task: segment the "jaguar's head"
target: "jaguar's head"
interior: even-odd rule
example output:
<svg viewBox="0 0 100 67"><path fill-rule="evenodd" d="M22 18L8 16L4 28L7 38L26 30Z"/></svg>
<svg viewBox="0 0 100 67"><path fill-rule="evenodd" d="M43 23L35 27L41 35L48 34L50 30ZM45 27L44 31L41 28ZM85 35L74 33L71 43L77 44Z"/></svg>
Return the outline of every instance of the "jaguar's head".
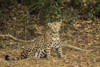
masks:
<svg viewBox="0 0 100 67"><path fill-rule="evenodd" d="M60 31L60 28L62 24L62 19L61 21L51 22L53 23L48 23L48 26L51 28L52 32L56 33Z"/></svg>

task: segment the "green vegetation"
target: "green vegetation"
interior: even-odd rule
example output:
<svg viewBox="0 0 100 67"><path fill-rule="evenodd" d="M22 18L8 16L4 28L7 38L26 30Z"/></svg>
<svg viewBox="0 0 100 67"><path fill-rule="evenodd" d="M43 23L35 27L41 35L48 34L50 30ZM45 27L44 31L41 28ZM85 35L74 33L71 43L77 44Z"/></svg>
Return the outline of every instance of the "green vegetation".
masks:
<svg viewBox="0 0 100 67"><path fill-rule="evenodd" d="M46 22L44 21L49 22L47 21L51 22L62 18L68 20L67 23L76 22L74 21L81 18L82 19L88 20L86 19L91 19L95 20L97 18L95 17L100 17L100 1L96 0L91 1L93 0L0 0L1 7L2 6L6 6L22 4L22 5L27 6L28 11L30 15L35 14L39 14L41 22ZM63 16L63 9L65 13ZM25 22L28 23L28 22L29 21Z"/></svg>

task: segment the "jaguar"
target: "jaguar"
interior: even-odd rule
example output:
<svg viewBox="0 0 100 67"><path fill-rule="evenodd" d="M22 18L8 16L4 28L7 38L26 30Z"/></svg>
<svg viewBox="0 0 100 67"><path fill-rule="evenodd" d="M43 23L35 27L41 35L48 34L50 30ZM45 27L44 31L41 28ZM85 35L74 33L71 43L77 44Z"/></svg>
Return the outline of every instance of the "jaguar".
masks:
<svg viewBox="0 0 100 67"><path fill-rule="evenodd" d="M24 49L21 53L20 56L14 58L10 58L8 54L7 56L6 54L5 59L10 61L11 60L18 60L22 59L31 58L39 59L43 57L46 57L48 59L52 59L51 53L52 55L51 51L52 49L56 49L60 57L65 58L66 56L62 54L62 49L60 43L60 39L59 32L62 25L62 20L60 21L53 22L51 23L47 23L47 25L46 29L47 29L44 33L44 35L40 36L39 35L36 39L35 38L33 43L32 41L32 46L29 48Z"/></svg>

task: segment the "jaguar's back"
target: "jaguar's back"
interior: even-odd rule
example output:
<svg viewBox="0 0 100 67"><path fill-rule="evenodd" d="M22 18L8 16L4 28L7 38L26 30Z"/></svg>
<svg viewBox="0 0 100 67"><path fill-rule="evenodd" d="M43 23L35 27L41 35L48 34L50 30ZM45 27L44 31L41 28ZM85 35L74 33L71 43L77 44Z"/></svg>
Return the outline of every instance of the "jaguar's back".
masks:
<svg viewBox="0 0 100 67"><path fill-rule="evenodd" d="M60 22L48 23L48 27L49 29L45 31L43 36L40 36L34 39L34 43L32 43L32 47L31 47L28 49L23 50L20 57L14 58L9 58L8 54L5 58L7 59L5 60L13 60L24 59L29 57L33 57L37 59L42 58L40 57L45 57L45 55L48 59L51 58L51 52L50 52L53 48L57 49L57 50L61 57L63 57L61 47L59 43L60 43L60 38L59 33L62 22L61 20Z"/></svg>

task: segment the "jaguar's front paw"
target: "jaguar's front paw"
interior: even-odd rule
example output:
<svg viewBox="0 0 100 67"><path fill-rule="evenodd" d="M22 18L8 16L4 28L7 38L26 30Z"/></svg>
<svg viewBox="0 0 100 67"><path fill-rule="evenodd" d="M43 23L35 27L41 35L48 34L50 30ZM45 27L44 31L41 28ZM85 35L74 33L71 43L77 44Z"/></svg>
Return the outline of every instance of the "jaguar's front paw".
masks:
<svg viewBox="0 0 100 67"><path fill-rule="evenodd" d="M66 59L67 56L66 55L62 55L61 58Z"/></svg>
<svg viewBox="0 0 100 67"><path fill-rule="evenodd" d="M50 55L48 55L47 58L48 60L52 60L54 58Z"/></svg>

